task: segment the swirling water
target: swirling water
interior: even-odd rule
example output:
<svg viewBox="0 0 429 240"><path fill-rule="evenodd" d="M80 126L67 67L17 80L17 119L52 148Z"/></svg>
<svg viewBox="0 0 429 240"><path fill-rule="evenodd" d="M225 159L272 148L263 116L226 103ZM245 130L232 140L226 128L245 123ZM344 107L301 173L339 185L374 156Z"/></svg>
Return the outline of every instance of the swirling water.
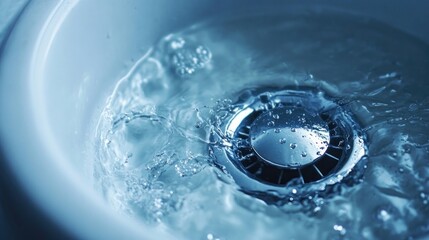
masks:
<svg viewBox="0 0 429 240"><path fill-rule="evenodd" d="M119 211L139 218L147 224L162 225L181 236L198 239L402 239L424 235L429 232L429 98L426 92L429 88L429 46L423 42L384 24L368 19L334 13L313 13L246 17L206 22L164 37L144 56L136 63L125 77L119 80L100 117L94 142L96 147L96 160L94 172L100 190L108 202ZM267 86L282 89L300 86L310 86L329 95L355 113L367 136L367 160L363 175L353 187L339 185L329 197L315 196L300 202L291 201L283 205L268 204L241 191L231 178L214 164L208 146L223 145L209 139L218 123L243 91Z"/></svg>

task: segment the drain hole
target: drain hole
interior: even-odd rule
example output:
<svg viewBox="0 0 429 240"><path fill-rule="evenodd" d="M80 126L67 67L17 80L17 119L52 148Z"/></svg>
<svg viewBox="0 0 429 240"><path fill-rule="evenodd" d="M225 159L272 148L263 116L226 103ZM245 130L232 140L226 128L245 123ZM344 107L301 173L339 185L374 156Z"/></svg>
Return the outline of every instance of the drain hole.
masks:
<svg viewBox="0 0 429 240"><path fill-rule="evenodd" d="M303 177L305 183L313 182L318 180L322 178L324 176L320 172L315 165L310 165L305 167L300 170Z"/></svg>
<svg viewBox="0 0 429 240"><path fill-rule="evenodd" d="M340 171L348 173L351 171L341 171L346 167L353 167L365 153L365 146L361 142L362 134L358 133L357 124L344 114L336 103L327 99L322 95L304 91L285 91L263 93L236 105L235 110L221 128L234 144L229 148L218 149L216 154L219 165L228 166L234 166L226 169L242 188L246 192L258 192L258 196L263 192L275 191L279 193L288 193L288 187L301 184L306 185L310 184L316 185L332 184L340 180L331 177Z"/></svg>
<svg viewBox="0 0 429 240"><path fill-rule="evenodd" d="M330 174L332 170L336 167L339 162L338 160L328 155L323 155L315 164L315 165L323 175L324 176L326 176Z"/></svg>
<svg viewBox="0 0 429 240"><path fill-rule="evenodd" d="M262 169L263 169L259 177L267 182L274 183L281 183L282 181L283 175L284 173L282 169L276 168L268 165L264 165Z"/></svg>
<svg viewBox="0 0 429 240"><path fill-rule="evenodd" d="M342 157L343 153L343 149L341 148L339 148L329 147L326 152L326 155L334 157L338 162Z"/></svg>
<svg viewBox="0 0 429 240"><path fill-rule="evenodd" d="M302 116L306 116L306 111L302 110L296 105L291 108L286 108L284 104L277 104L277 110L272 112L269 108L257 109L240 120L241 122L236 131L235 137L244 140L244 144L238 147L237 152L238 162L249 176L262 182L275 185L284 185L296 178L300 178L302 182L307 183L317 181L331 173L341 160L344 154L344 131L338 124L333 121L329 113L320 113L318 118L312 119L308 117L299 119L295 122L305 122L309 119L320 128L318 131L312 131L304 130L294 125L294 118L293 113L299 112ZM277 135L270 130L277 127L275 131L279 136L279 141L283 141L281 137L289 138L293 140L308 141L319 140L320 149L313 149L316 153L305 159L309 153L303 151L299 153L299 149L295 150L296 146L303 145L306 151L311 150L306 145L317 145L317 143L305 142L290 143L289 146L280 146L271 139ZM276 124L271 118L285 122L290 122L294 127L288 128L281 124ZM300 139L295 138L296 132L299 128L299 134L311 134L308 136L302 135ZM291 132L284 134L279 134L282 130ZM326 135L325 141L320 135ZM286 117L285 119L280 119L280 115ZM292 150L285 150L282 148L292 148ZM294 158L293 160L283 159L281 158ZM282 115L277 112L286 113L286 115ZM272 105L268 102L265 102L266 105ZM266 122L265 117L270 118ZM306 137L310 138L308 140L304 139ZM265 99L266 95L261 100Z"/></svg>

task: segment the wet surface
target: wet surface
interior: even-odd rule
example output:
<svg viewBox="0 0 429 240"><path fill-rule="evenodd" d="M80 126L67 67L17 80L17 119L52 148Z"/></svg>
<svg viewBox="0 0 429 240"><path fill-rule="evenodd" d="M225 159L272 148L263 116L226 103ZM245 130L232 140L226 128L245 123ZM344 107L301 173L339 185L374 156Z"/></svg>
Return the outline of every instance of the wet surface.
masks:
<svg viewBox="0 0 429 240"><path fill-rule="evenodd" d="M297 239L401 239L424 234L429 231L429 162L429 100L427 96L429 69L429 47L424 43L390 27L372 20L329 13L307 13L309 14L241 18L200 24L164 38L119 81L100 118L93 144L96 152L94 175L98 181L97 187L114 209L141 219L147 223L164 225L177 234L195 238L220 239L232 238ZM350 186L349 181L342 181L326 195L318 194L302 199L299 188L292 189L290 197L282 205L269 204L243 192L226 170L216 165L208 146L221 148L228 147L228 141L213 142L210 137L221 123L234 109L234 102L246 95L245 89L259 89L267 86L282 89L308 86L330 95L336 103L353 112L368 138L368 150L364 174L352 180L360 184ZM291 149L300 149L299 145L286 141L282 144ZM281 139L275 143L282 145ZM311 155L306 151L305 158Z"/></svg>

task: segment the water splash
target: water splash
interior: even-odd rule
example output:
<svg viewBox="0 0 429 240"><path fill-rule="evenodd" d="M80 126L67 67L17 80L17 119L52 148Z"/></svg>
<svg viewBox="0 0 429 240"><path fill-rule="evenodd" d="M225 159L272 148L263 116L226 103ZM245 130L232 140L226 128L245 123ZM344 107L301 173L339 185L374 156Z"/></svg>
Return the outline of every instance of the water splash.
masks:
<svg viewBox="0 0 429 240"><path fill-rule="evenodd" d="M237 20L220 24L205 24L165 37L119 81L100 118L95 139L96 159L94 173L101 192L113 207L155 225L163 225L189 238L209 239L266 238L268 233L274 238L316 239L403 239L429 232L427 221L429 217L429 166L427 162L429 154L429 99L425 90L429 88L426 79L429 74L429 47L411 37L374 21L365 21L346 16L317 13L298 17L292 15ZM242 193L221 166L215 166L209 146L233 149L248 142L235 142L228 136L224 136L218 127L236 107L232 103L239 97L244 100L250 96L253 89L268 86L278 88L302 86L317 88L335 97L338 104L356 114L370 140L365 175L357 187L347 188L348 180L328 191L335 194L323 195L329 189L322 189L320 194L305 196L296 188L286 205L271 205ZM210 138L211 134L219 134L222 140L214 143ZM322 141L317 150L322 153L329 143ZM284 142L285 146L300 151L296 144ZM300 120L304 125L310 116L301 116ZM313 135L318 126L308 126ZM285 113L292 116L293 110L287 109ZM290 133L297 134L297 129L291 128ZM274 113L271 120L278 121ZM338 23L332 26L332 18ZM309 38L308 32L316 36Z"/></svg>
<svg viewBox="0 0 429 240"><path fill-rule="evenodd" d="M183 38L172 35L166 38L166 45L168 46L167 53L169 56L167 63L171 68L176 75L182 78L187 78L194 74L199 70L204 68L209 64L212 57L210 50L206 46L194 44L189 41L185 41Z"/></svg>

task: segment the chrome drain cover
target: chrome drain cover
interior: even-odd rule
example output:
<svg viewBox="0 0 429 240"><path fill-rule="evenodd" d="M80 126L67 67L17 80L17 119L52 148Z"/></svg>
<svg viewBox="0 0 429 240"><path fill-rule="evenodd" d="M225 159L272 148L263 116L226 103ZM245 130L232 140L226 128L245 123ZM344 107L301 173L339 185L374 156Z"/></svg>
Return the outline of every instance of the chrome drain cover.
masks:
<svg viewBox="0 0 429 240"><path fill-rule="evenodd" d="M214 154L216 164L222 167L244 191L258 196L268 194L282 197L298 194L306 195L320 191L343 180L363 157L366 151L363 134L359 126L354 120L351 112L340 105L324 96L322 91L308 90L291 90L247 92L233 106L211 137L215 141L223 144L211 147Z"/></svg>

